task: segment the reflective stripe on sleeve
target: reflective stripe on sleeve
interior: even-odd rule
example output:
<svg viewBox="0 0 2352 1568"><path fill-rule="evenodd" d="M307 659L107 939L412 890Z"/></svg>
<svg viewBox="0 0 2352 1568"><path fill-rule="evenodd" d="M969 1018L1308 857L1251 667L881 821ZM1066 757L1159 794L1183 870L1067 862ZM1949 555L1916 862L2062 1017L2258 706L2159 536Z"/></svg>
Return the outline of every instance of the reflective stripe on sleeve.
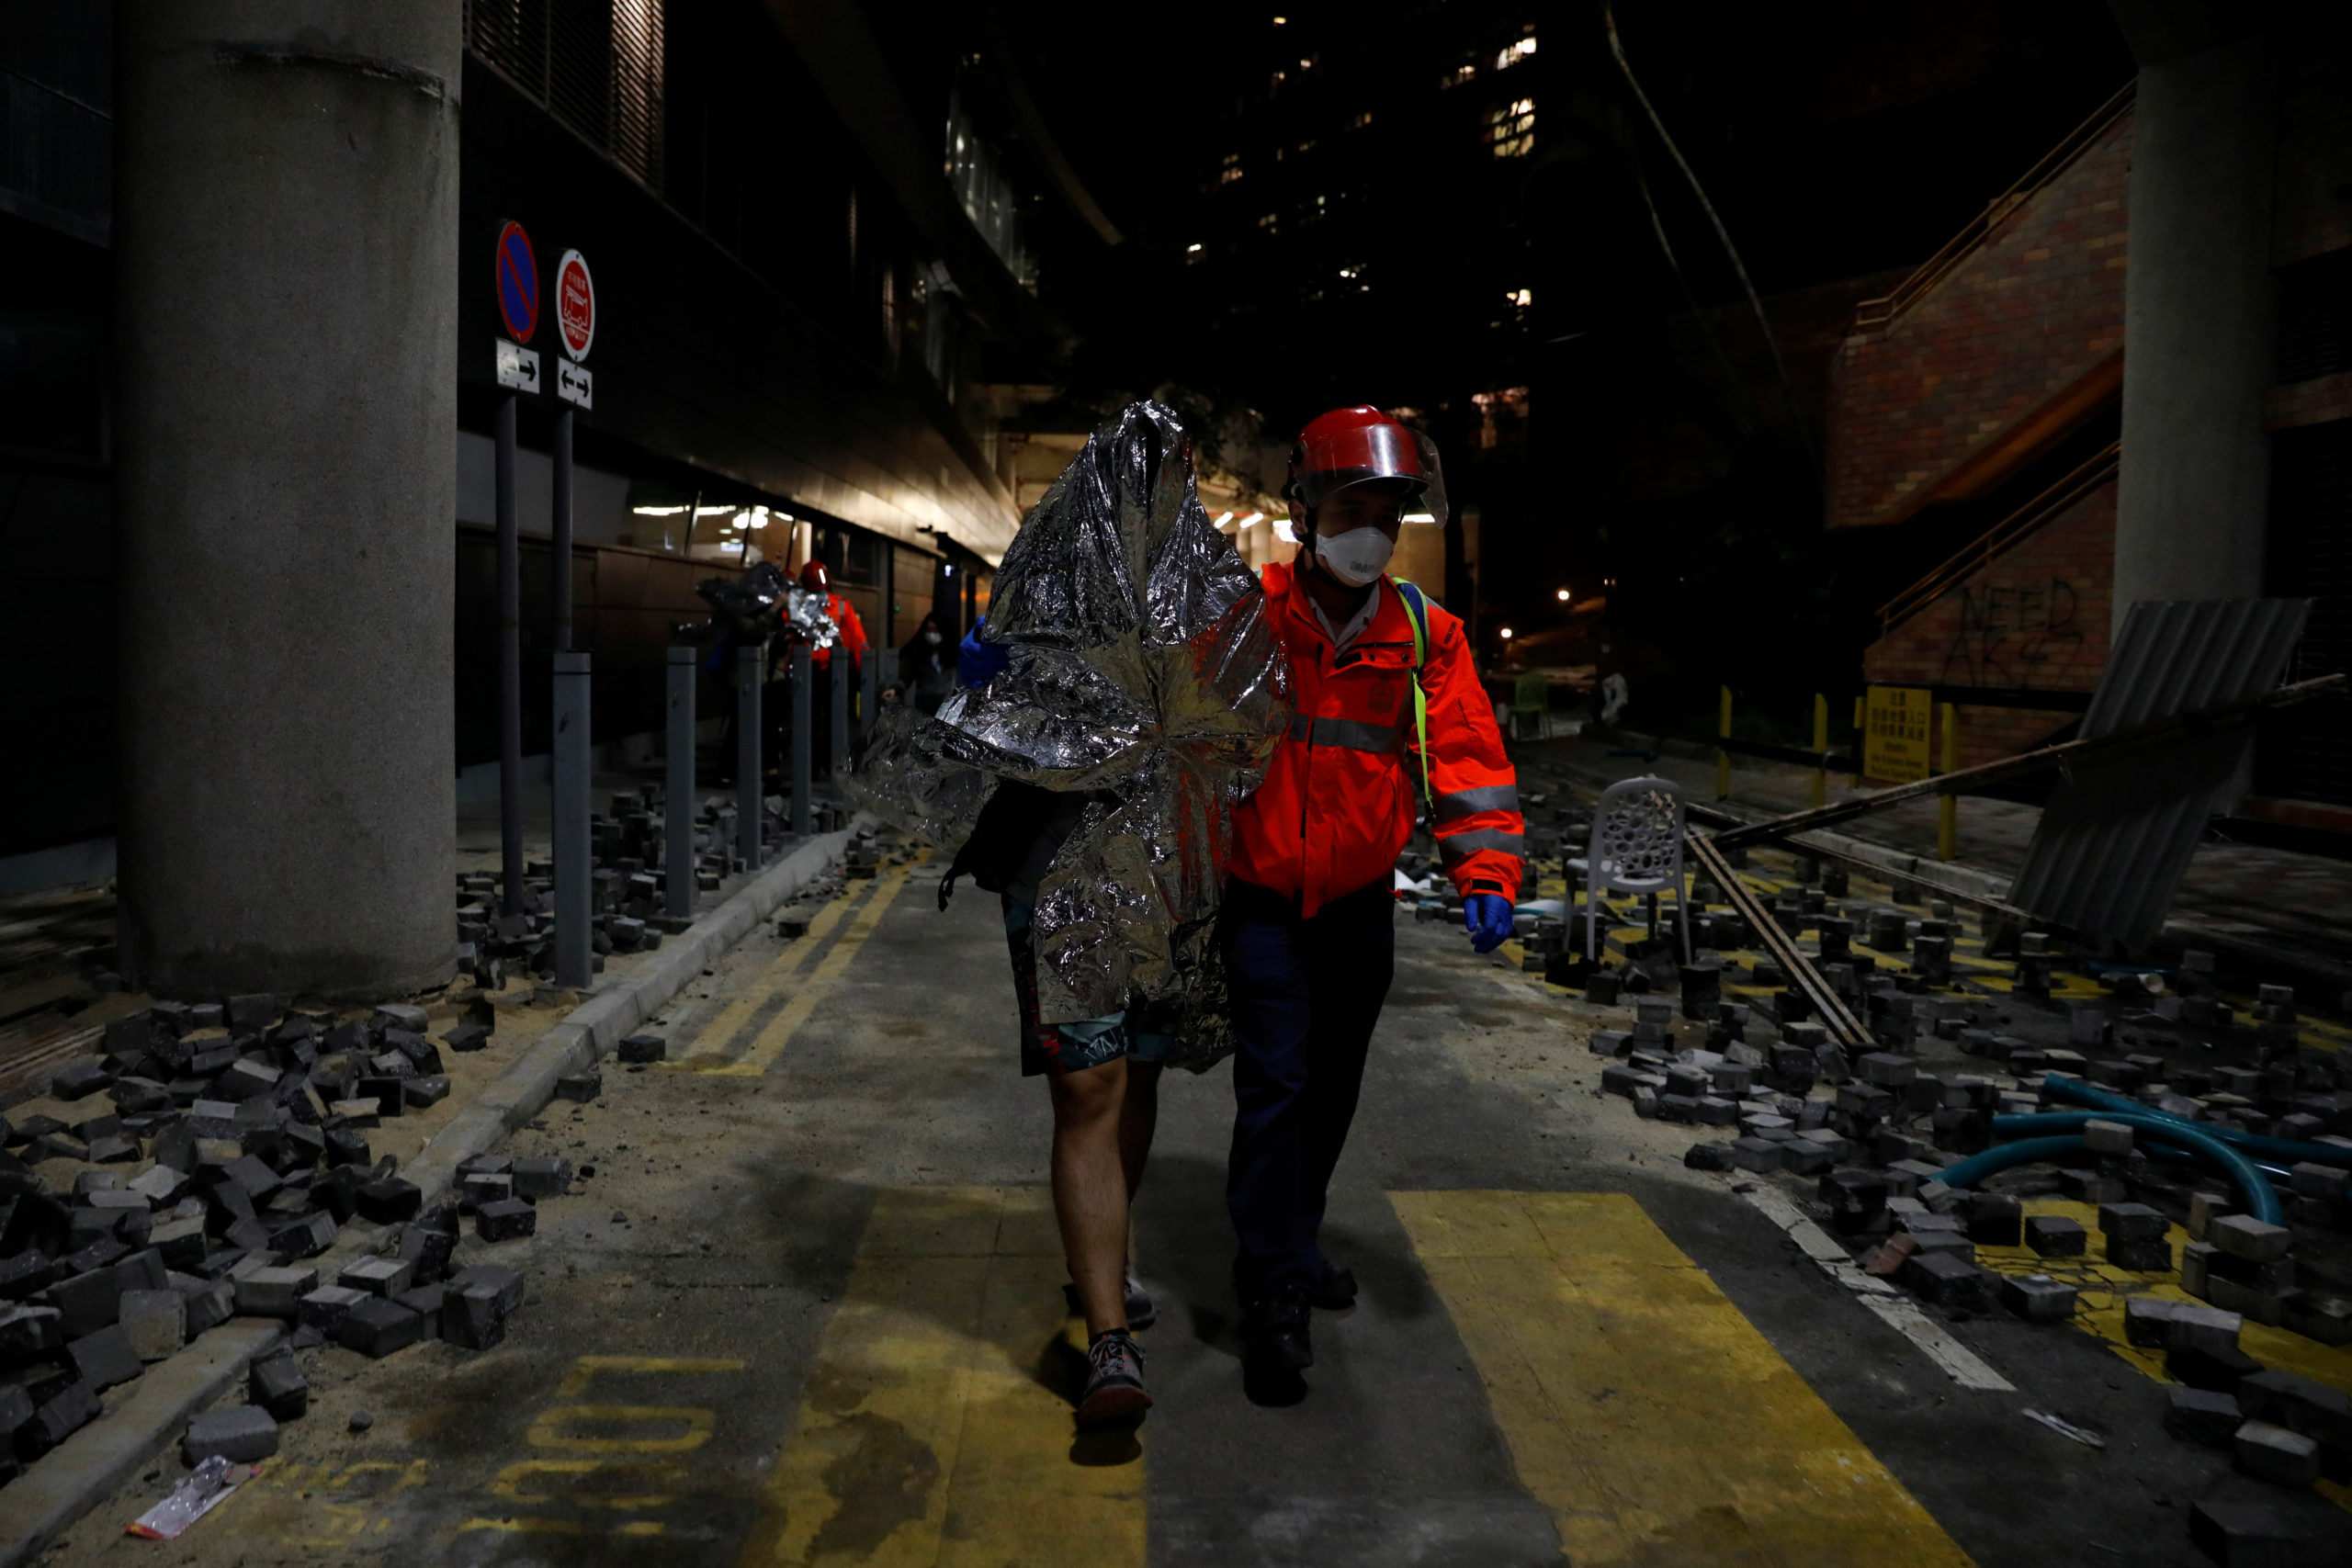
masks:
<svg viewBox="0 0 2352 1568"><path fill-rule="evenodd" d="M1334 717L1312 717L1301 715L1295 716L1289 736L1295 740L1310 740L1316 746L1332 746L1377 753L1397 752L1403 749L1403 737L1395 728Z"/></svg>
<svg viewBox="0 0 2352 1568"><path fill-rule="evenodd" d="M1519 811L1521 807L1515 784L1504 784L1464 790L1438 795L1435 805L1435 821L1441 825L1479 813L1492 811Z"/></svg>
<svg viewBox="0 0 2352 1568"><path fill-rule="evenodd" d="M1519 833L1489 829L1474 830L1441 837L1437 840L1443 864L1449 868L1476 852L1493 849L1524 860L1524 836Z"/></svg>

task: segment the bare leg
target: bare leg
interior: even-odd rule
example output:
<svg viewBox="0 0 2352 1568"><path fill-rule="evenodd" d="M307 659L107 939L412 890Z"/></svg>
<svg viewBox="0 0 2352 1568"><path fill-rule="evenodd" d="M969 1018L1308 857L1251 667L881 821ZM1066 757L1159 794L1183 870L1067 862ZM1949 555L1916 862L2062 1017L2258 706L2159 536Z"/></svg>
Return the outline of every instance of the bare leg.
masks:
<svg viewBox="0 0 2352 1568"><path fill-rule="evenodd" d="M1119 1132L1120 1154L1130 1204L1138 1190L1156 1129L1159 1065L1130 1059L1126 1062L1128 1080L1122 1107Z"/></svg>
<svg viewBox="0 0 2352 1568"><path fill-rule="evenodd" d="M1055 1118L1051 1183L1067 1261L1091 1335L1127 1326L1124 1305L1124 1273L1128 1244L1127 1200L1130 1188L1123 1156L1123 1130L1129 1079L1128 1064L1123 1056L1098 1066L1048 1077Z"/></svg>

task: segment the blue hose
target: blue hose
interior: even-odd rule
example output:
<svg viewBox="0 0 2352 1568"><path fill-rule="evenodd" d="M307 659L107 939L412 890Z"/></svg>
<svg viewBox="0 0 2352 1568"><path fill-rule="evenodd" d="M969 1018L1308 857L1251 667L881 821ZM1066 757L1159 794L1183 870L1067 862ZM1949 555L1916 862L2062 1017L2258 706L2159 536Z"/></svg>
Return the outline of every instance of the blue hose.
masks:
<svg viewBox="0 0 2352 1568"><path fill-rule="evenodd" d="M2224 1172L2241 1191L2254 1218L2274 1225L2284 1222L2278 1201L2264 1174L2241 1153L2190 1124L2160 1113L2103 1110L2096 1111L2070 1111L1995 1117L1992 1123L1995 1135L2072 1133L2072 1137L2030 1137L1949 1167L1939 1178L1951 1186L1972 1185L1984 1174L2080 1146L2082 1123L2103 1119L2132 1127L2134 1131L2185 1148ZM1979 1170L1975 1163L2020 1149L2049 1145L2061 1146L2051 1154L2007 1158Z"/></svg>
<svg viewBox="0 0 2352 1568"><path fill-rule="evenodd" d="M2054 1096L2112 1112L2158 1116L2177 1126L2190 1127L2245 1153L2287 1163L2314 1163L2352 1168L2352 1147L2269 1138L2245 1132L2194 1123L2060 1074L2048 1074L2041 1079L2044 1089Z"/></svg>

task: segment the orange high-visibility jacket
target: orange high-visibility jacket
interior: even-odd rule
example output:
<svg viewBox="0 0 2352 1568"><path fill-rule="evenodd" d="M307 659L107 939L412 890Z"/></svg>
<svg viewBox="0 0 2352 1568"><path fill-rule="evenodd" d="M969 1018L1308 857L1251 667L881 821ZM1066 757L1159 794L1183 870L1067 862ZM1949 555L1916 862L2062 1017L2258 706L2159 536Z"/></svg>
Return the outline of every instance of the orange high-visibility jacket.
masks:
<svg viewBox="0 0 2352 1568"><path fill-rule="evenodd" d="M1384 576L1376 589L1382 599L1371 623L1345 653L1338 653L1290 567L1272 562L1262 572L1271 622L1290 657L1296 716L1259 790L1237 808L1230 874L1295 898L1306 918L1331 900L1388 877L1412 830L1422 787L1412 702L1413 629L1394 585ZM1523 829L1512 767L1458 618L1429 601L1427 654L1419 674L1427 703L1430 788L1434 795L1433 826L1445 870L1464 895L1490 892L1516 900L1522 875Z"/></svg>
<svg viewBox="0 0 2352 1568"><path fill-rule="evenodd" d="M861 660L867 647L867 639L862 621L848 600L838 592L829 592L827 597L827 613L840 627L838 644L850 653L854 660ZM829 648L811 649L811 668L821 671L829 668L832 650Z"/></svg>

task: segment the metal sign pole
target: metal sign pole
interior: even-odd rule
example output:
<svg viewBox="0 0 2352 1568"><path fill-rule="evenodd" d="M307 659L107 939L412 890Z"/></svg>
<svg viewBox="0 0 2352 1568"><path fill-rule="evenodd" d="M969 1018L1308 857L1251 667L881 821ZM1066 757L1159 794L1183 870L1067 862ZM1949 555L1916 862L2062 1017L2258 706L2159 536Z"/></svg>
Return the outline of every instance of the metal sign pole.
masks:
<svg viewBox="0 0 2352 1568"><path fill-rule="evenodd" d="M590 754L590 654L560 650L554 656L552 762L556 984L576 989L589 986L593 971L593 916L588 776Z"/></svg>
<svg viewBox="0 0 2352 1568"><path fill-rule="evenodd" d="M510 394L499 403L495 431L494 501L497 534L497 586L500 624L500 790L501 794L502 911L511 916L523 912L525 867L521 818L521 689L519 544L515 496L516 398Z"/></svg>
<svg viewBox="0 0 2352 1568"><path fill-rule="evenodd" d="M593 866L590 821L591 720L590 654L573 650L572 580L572 411L567 407L557 415L552 459L552 513L551 521L554 663L552 702L551 811L555 908L556 983L577 989L588 986L593 971Z"/></svg>
<svg viewBox="0 0 2352 1568"><path fill-rule="evenodd" d="M667 651L667 697L666 819L664 859L665 912L673 918L692 918L696 904L698 886L694 829L696 808L695 683L698 650L691 646L671 646Z"/></svg>
<svg viewBox="0 0 2352 1568"><path fill-rule="evenodd" d="M756 870L762 862L761 822L763 793L763 732L761 676L766 650L764 642L741 645L737 650L738 744L737 779L738 784L737 852L747 870Z"/></svg>
<svg viewBox="0 0 2352 1568"><path fill-rule="evenodd" d="M828 667L831 714L828 764L830 776L837 783L846 774L849 751L849 694L851 677L848 649L837 645L831 652Z"/></svg>
<svg viewBox="0 0 2352 1568"><path fill-rule="evenodd" d="M806 643L795 643L791 650L791 673L793 692L793 741L791 813L792 832L804 839L811 832L813 784L812 781L813 713L810 651Z"/></svg>

